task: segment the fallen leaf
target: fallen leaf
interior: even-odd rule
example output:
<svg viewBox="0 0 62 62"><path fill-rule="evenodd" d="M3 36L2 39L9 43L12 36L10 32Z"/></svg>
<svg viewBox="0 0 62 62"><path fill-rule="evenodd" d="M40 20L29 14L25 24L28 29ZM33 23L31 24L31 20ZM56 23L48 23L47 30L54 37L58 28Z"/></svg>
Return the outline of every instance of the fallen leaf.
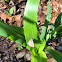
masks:
<svg viewBox="0 0 62 62"><path fill-rule="evenodd" d="M4 13L0 13L1 20L2 18L6 24L6 19L9 19L9 22L12 22L12 17L9 17L11 16Z"/></svg>
<svg viewBox="0 0 62 62"><path fill-rule="evenodd" d="M25 52L21 52L17 54L16 57L17 59L22 58L25 54Z"/></svg>
<svg viewBox="0 0 62 62"><path fill-rule="evenodd" d="M48 62L56 62L56 60L52 58L51 58L46 61Z"/></svg>

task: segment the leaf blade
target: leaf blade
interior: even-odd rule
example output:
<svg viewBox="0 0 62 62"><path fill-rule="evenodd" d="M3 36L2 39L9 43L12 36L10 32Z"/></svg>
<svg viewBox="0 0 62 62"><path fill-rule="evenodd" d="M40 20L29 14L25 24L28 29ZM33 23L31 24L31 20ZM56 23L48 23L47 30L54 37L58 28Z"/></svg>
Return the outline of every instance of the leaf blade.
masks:
<svg viewBox="0 0 62 62"><path fill-rule="evenodd" d="M47 62L47 57L45 53L43 52L45 51L40 51L42 52L35 55L31 54L31 56L32 62Z"/></svg>
<svg viewBox="0 0 62 62"><path fill-rule="evenodd" d="M55 50L53 50L49 47L47 47L46 51L58 62L62 62L62 55L59 51Z"/></svg>
<svg viewBox="0 0 62 62"><path fill-rule="evenodd" d="M40 0L35 0L37 1L33 0L28 0L27 3L24 15L24 31L26 42L27 42L31 39L38 39L38 35L37 22L37 17L38 5Z"/></svg>
<svg viewBox="0 0 62 62"><path fill-rule="evenodd" d="M44 25L42 29L41 36L40 34L40 39L42 42L45 37L47 31L48 25L50 21L51 16L51 12L49 11L51 11L50 2L51 1L49 1L47 9L47 14Z"/></svg>
<svg viewBox="0 0 62 62"><path fill-rule="evenodd" d="M17 34L17 30L12 29L12 25L10 28L10 26L6 24L1 21L0 22L0 35L5 36L3 37L7 37L12 40L20 44L21 44L25 41L23 36L18 33ZM21 29L17 27L19 30ZM14 29L14 26L13 27Z"/></svg>
<svg viewBox="0 0 62 62"><path fill-rule="evenodd" d="M13 9L12 7L9 11L10 15L13 13Z"/></svg>

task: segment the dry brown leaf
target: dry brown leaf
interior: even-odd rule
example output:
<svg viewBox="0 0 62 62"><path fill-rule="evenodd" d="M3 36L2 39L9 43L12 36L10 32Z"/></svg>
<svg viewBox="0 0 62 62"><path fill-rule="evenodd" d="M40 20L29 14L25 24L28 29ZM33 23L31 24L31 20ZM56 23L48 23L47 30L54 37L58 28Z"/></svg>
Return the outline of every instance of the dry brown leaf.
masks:
<svg viewBox="0 0 62 62"><path fill-rule="evenodd" d="M6 4L1 1L0 2L0 10L3 9L5 9L7 7Z"/></svg>
<svg viewBox="0 0 62 62"><path fill-rule="evenodd" d="M17 3L19 3L24 0L15 0L19 2Z"/></svg>
<svg viewBox="0 0 62 62"><path fill-rule="evenodd" d="M62 11L62 6L61 2L58 2L54 0L52 0L51 3L51 19L50 23L54 23L56 18Z"/></svg>
<svg viewBox="0 0 62 62"><path fill-rule="evenodd" d="M9 2L10 3L8 4L13 6L14 4L12 0Z"/></svg>
<svg viewBox="0 0 62 62"><path fill-rule="evenodd" d="M12 17L9 17L11 16L4 13L0 13L1 20L2 18L6 24L6 19L9 19L9 22L12 22Z"/></svg>
<svg viewBox="0 0 62 62"><path fill-rule="evenodd" d="M14 16L13 15L13 20L16 21L18 27L19 26L20 28L22 20L21 18L21 14L19 14Z"/></svg>
<svg viewBox="0 0 62 62"><path fill-rule="evenodd" d="M0 13L1 20L2 18L6 24L6 19L9 19L9 23L16 21L18 27L19 26L21 25L21 15L20 14L12 16L11 18L11 16L4 13Z"/></svg>
<svg viewBox="0 0 62 62"><path fill-rule="evenodd" d="M48 62L56 62L56 60L52 58L51 58L46 61Z"/></svg>
<svg viewBox="0 0 62 62"><path fill-rule="evenodd" d="M13 18L15 21L19 21L20 17L21 19L21 14L17 14L19 15L14 15Z"/></svg>

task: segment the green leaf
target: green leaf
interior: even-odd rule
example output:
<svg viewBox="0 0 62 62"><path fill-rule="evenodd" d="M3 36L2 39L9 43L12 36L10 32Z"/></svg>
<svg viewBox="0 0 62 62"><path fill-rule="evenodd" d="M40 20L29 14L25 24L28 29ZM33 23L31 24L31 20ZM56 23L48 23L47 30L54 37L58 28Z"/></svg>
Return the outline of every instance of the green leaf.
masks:
<svg viewBox="0 0 62 62"><path fill-rule="evenodd" d="M47 41L43 40L42 44L39 45L38 53L39 53L45 48L46 42Z"/></svg>
<svg viewBox="0 0 62 62"><path fill-rule="evenodd" d="M49 11L51 11L50 2L48 4L47 10L47 14L44 25L42 29L41 36L40 34L40 39L42 42L45 37L47 31L48 25L50 21L51 16L51 12Z"/></svg>
<svg viewBox="0 0 62 62"><path fill-rule="evenodd" d="M56 29L52 30L49 31L46 37L47 42L48 40L54 38L58 38L62 37L62 25L59 25ZM49 38L48 36L49 33ZM47 40L47 38L48 38L48 39Z"/></svg>
<svg viewBox="0 0 62 62"><path fill-rule="evenodd" d="M60 13L56 19L54 25L55 29L56 28L60 25L62 24L62 13Z"/></svg>
<svg viewBox="0 0 62 62"><path fill-rule="evenodd" d="M10 15L11 14L13 13L13 9L12 7L9 11Z"/></svg>
<svg viewBox="0 0 62 62"><path fill-rule="evenodd" d="M62 13L60 13L56 19L54 24L52 24L48 31L48 33L49 33L55 29L60 25L62 24Z"/></svg>
<svg viewBox="0 0 62 62"><path fill-rule="evenodd" d="M37 22L37 14L39 2L41 0L35 0L37 1L33 0L28 0L26 6L24 14L24 31L26 42L29 43L27 42L31 39L38 39L38 35Z"/></svg>
<svg viewBox="0 0 62 62"><path fill-rule="evenodd" d="M46 36L46 40L47 42L50 38L50 34L47 34Z"/></svg>
<svg viewBox="0 0 62 62"><path fill-rule="evenodd" d="M8 3L9 3L9 0L4 0Z"/></svg>
<svg viewBox="0 0 62 62"><path fill-rule="evenodd" d="M18 46L18 50L23 49L23 47L19 45Z"/></svg>
<svg viewBox="0 0 62 62"><path fill-rule="evenodd" d="M53 37L57 38L62 37L62 25L60 25L55 29L53 29L55 30L51 32L51 35L53 35Z"/></svg>
<svg viewBox="0 0 62 62"><path fill-rule="evenodd" d="M62 32L62 25L60 25L55 29L53 29L55 30L50 33L52 34L56 32L56 34Z"/></svg>
<svg viewBox="0 0 62 62"><path fill-rule="evenodd" d="M24 35L23 35L23 29L21 27L17 27L17 26L11 26L4 23L2 21L0 21L0 35L4 36L4 37L8 37L10 39L16 42L16 43L18 43L18 44L23 44L25 42ZM20 30L18 31L18 30ZM20 31L20 32L19 32ZM22 33L21 33L22 32Z"/></svg>
<svg viewBox="0 0 62 62"><path fill-rule="evenodd" d="M42 43L41 44L40 40L36 40L32 41L34 42L34 48L31 48L31 53L32 51L34 55L35 51L37 52L38 49L38 54L39 52L40 54L41 50L42 52L46 44L46 41L44 39Z"/></svg>
<svg viewBox="0 0 62 62"><path fill-rule="evenodd" d="M24 36L24 29L21 27L16 26L12 25L9 25L9 27L10 27L15 31L17 31L15 32L21 35Z"/></svg>
<svg viewBox="0 0 62 62"><path fill-rule="evenodd" d="M9 15L9 12L5 12L5 14Z"/></svg>
<svg viewBox="0 0 62 62"><path fill-rule="evenodd" d="M52 32L49 28L49 30L51 34L56 33L54 32L58 33L56 35L54 34L56 38L57 37L59 37L57 38L62 37L62 32L61 34L62 30L62 13L60 13L56 19L55 23L51 26L53 26L52 29L53 29Z"/></svg>
<svg viewBox="0 0 62 62"><path fill-rule="evenodd" d="M60 51L54 50L53 50L49 47L47 47L46 50L57 62L62 62L62 53L58 52Z"/></svg>
<svg viewBox="0 0 62 62"><path fill-rule="evenodd" d="M57 33L57 38L58 38L62 37L62 32L58 33L60 32Z"/></svg>
<svg viewBox="0 0 62 62"><path fill-rule="evenodd" d="M36 53L36 55L31 54L31 58L32 62L47 62L47 57L45 53L43 52L45 51L41 51L41 53Z"/></svg>

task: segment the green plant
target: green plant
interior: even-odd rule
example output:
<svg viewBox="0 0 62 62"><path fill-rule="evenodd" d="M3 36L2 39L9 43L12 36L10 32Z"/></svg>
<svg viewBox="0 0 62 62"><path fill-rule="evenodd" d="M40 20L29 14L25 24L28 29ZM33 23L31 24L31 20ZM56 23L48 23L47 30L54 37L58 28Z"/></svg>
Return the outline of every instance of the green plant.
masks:
<svg viewBox="0 0 62 62"><path fill-rule="evenodd" d="M13 14L13 8L10 8L9 12L4 12L8 15L9 13L9 15Z"/></svg>
<svg viewBox="0 0 62 62"><path fill-rule="evenodd" d="M61 29L62 25L62 13L58 15L58 17L56 19L55 23L52 25L51 26L49 30L47 30L49 22L50 22L51 15L50 10L51 12L50 1L49 1L47 10L47 14L43 28L41 33L40 37L38 36L39 30L38 26L37 25L37 14L39 2L41 0L35 0L37 1L33 0L28 0L26 6L24 14L24 22L23 20L24 24L24 28L11 25L8 25L4 23L1 21L0 22L0 35L7 37L12 40L21 45L22 46L26 47L28 50L29 48L29 50L31 53L31 61L34 62L47 62L47 57L45 53L45 52L49 52L47 53L51 54L52 57L56 60L58 61L56 62L62 62L62 59L59 58L62 58L62 54L59 52L55 50L53 50L48 46L46 45L46 41L50 40L49 39L62 37L62 33L61 35L62 31L62 27ZM61 36L58 36L59 35Z"/></svg>
<svg viewBox="0 0 62 62"><path fill-rule="evenodd" d="M5 0L6 3L9 3L9 0Z"/></svg>

